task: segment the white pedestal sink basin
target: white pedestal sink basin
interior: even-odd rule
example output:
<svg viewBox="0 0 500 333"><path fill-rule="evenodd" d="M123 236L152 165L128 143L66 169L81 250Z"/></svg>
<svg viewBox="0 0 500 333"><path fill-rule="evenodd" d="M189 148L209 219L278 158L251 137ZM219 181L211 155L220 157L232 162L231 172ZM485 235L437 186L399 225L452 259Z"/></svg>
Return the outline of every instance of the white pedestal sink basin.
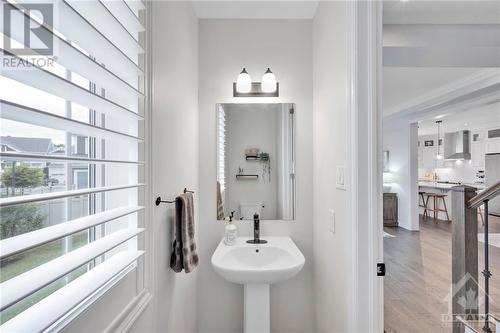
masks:
<svg viewBox="0 0 500 333"><path fill-rule="evenodd" d="M244 329L246 333L263 333L270 332L269 285L288 279L296 275L304 266L305 258L293 241L288 237L262 237L269 242L265 244L249 244L245 242L251 237L239 237L234 246L226 246L222 240L213 254L211 261L216 272L228 281L244 285L245 309L245 318Z"/></svg>

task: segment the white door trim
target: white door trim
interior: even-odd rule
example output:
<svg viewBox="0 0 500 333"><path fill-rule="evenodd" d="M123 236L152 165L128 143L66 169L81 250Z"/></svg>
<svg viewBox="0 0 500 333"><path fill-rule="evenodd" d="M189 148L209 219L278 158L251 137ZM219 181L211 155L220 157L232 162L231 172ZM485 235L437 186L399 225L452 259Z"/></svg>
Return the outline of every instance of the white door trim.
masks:
<svg viewBox="0 0 500 333"><path fill-rule="evenodd" d="M382 4L378 2L364 2L351 1L348 6L347 19L349 23L348 50L349 78L347 95L349 108L348 126L349 130L347 141L349 146L347 160L349 164L349 210L352 222L352 274L353 280L351 320L351 332L383 332L383 279L376 276L376 264L383 258L382 239L382 139L381 79L382 67Z"/></svg>

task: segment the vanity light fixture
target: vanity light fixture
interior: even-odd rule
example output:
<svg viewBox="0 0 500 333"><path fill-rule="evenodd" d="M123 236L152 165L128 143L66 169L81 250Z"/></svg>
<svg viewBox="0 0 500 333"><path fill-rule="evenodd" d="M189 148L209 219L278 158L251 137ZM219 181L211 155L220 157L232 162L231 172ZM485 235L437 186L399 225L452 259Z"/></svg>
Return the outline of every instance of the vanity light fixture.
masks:
<svg viewBox="0 0 500 333"><path fill-rule="evenodd" d="M252 82L250 76L244 67L238 76L236 82L233 82L233 97L279 97L279 84L276 80L274 73L268 68L264 74L261 82Z"/></svg>
<svg viewBox="0 0 500 333"><path fill-rule="evenodd" d="M237 78L236 84L236 88L237 92L242 93L248 93L251 91L252 85L252 81L250 76L244 67L243 69L240 73Z"/></svg>
<svg viewBox="0 0 500 333"><path fill-rule="evenodd" d="M436 120L437 128L437 153L436 158L437 160L441 160L443 159L443 155L440 152L440 127L442 122L443 121L439 120L437 122Z"/></svg>

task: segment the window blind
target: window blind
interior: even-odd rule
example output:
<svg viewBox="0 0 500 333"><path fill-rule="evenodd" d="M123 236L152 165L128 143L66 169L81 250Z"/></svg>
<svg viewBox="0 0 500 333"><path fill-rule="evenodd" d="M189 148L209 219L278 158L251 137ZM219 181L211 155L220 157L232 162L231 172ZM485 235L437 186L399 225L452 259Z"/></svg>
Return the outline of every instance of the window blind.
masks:
<svg viewBox="0 0 500 333"><path fill-rule="evenodd" d="M141 0L72 0L37 2L3 0L0 5L0 17L7 18L1 26L0 129L0 331L42 331L49 328L99 290L131 268L143 254L138 245L143 232L144 162L140 157L144 148L144 82L145 54L143 42L146 33L144 21L146 6Z"/></svg>
<svg viewBox="0 0 500 333"><path fill-rule="evenodd" d="M224 109L222 105L218 105L218 127L217 136L218 134L217 143L218 148L217 151L217 166L218 180L220 185L223 201L226 185L226 168L225 164L226 144L226 115Z"/></svg>

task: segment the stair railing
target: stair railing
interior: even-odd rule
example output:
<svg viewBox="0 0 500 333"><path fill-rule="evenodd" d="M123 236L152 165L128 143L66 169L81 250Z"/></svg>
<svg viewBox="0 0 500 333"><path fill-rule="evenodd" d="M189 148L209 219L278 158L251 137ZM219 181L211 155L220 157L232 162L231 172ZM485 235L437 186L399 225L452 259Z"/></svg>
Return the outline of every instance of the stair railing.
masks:
<svg viewBox="0 0 500 333"><path fill-rule="evenodd" d="M475 196L468 202L469 209L476 209L482 205L484 206L484 269L482 272L484 279L484 289L485 293L484 308L484 320L485 324L482 330L487 333L491 333L489 317L489 282L492 275L489 269L489 208L488 210L489 201L499 195L500 195L500 181L499 181Z"/></svg>

